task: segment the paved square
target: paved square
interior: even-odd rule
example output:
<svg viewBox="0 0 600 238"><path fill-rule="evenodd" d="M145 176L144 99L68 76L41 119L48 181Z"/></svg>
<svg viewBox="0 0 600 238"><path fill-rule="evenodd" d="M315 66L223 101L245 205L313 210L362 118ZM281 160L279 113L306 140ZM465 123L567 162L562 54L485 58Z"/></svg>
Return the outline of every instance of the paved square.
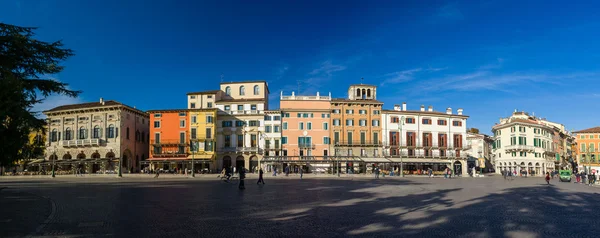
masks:
<svg viewBox="0 0 600 238"><path fill-rule="evenodd" d="M300 181L298 177L280 178L266 177L266 186L256 185L254 176L246 180L246 190L237 190L237 184L221 182L211 175L198 178L173 178L127 177L120 179L112 177L5 178L0 179L0 202L0 237L42 236L101 237L324 237L506 237L598 237L600 233L600 205L599 188L553 180L550 186L545 185L542 178L518 178L513 181L505 181L501 177L448 179L438 178L383 178L376 180L369 177L335 177L307 178Z"/></svg>

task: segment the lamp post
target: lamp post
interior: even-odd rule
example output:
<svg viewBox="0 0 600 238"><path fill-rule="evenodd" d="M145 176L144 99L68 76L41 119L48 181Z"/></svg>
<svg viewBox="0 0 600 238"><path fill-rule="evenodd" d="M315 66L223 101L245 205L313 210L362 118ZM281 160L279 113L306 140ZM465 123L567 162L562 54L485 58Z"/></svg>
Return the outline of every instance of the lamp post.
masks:
<svg viewBox="0 0 600 238"><path fill-rule="evenodd" d="M400 122L398 126L399 128L400 140L399 144L400 152L399 150L400 156L400 176L404 177L403 168L403 162L402 145L402 127L404 124L405 118L403 115L400 119Z"/></svg>
<svg viewBox="0 0 600 238"><path fill-rule="evenodd" d="M56 154L56 148L57 148L55 144L54 147L54 148L52 160L53 160L52 167L52 178L55 178L55 162L57 157Z"/></svg>
<svg viewBox="0 0 600 238"><path fill-rule="evenodd" d="M122 161L123 163L122 159L124 155L125 154L121 154L121 156L119 158L119 164L118 177L121 178L122 176L122 168L123 166ZM128 145L127 144L125 152L126 151L128 150Z"/></svg>

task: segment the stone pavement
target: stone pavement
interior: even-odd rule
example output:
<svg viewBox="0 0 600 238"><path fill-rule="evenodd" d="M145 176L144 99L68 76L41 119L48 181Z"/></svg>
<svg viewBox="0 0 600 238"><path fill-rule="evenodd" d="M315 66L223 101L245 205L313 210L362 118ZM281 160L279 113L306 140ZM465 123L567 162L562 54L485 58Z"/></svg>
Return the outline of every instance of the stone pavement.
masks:
<svg viewBox="0 0 600 238"><path fill-rule="evenodd" d="M447 179L439 178L384 178L377 180L365 176L347 177L316 177L305 179L265 176L266 186L255 185L255 179L247 179L246 190L238 190L236 182L226 183L209 176L193 179L177 177L162 177L158 179L143 177L108 178L101 176L89 176L82 178L67 177L47 178L0 178L0 201L2 205L0 237L98 237L287 237L481 237L596 237L600 232L600 200L598 188L553 180L553 185L545 185L542 178L518 178L513 181L506 181L499 177Z"/></svg>

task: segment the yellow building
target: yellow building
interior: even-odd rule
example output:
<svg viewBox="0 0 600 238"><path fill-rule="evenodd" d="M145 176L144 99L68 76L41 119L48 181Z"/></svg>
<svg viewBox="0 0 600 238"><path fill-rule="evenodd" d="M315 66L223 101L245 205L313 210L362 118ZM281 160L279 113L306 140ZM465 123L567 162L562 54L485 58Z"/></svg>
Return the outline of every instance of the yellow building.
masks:
<svg viewBox="0 0 600 238"><path fill-rule="evenodd" d="M576 150L577 154L577 160L579 169L585 169L586 172L594 172L598 174L600 170L600 127L594 127L574 132L576 140L576 143L579 148Z"/></svg>
<svg viewBox="0 0 600 238"><path fill-rule="evenodd" d="M194 146L189 155L188 154L188 159L194 159L195 169L197 170L206 169L217 170L216 157L216 134L217 126L216 122L217 112L217 108L211 109L188 109L189 117L190 140Z"/></svg>

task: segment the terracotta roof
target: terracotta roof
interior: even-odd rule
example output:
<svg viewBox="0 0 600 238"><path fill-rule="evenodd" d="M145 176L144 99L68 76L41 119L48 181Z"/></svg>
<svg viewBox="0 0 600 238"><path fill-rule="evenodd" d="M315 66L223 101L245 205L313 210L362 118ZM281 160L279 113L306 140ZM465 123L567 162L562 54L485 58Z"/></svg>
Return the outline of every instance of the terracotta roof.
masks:
<svg viewBox="0 0 600 238"><path fill-rule="evenodd" d="M600 133L600 125L599 127L595 127L582 130L574 132L572 133Z"/></svg>
<svg viewBox="0 0 600 238"><path fill-rule="evenodd" d="M193 92L187 93L187 95L207 94L215 94L221 91L222 90L211 90L207 91Z"/></svg>
<svg viewBox="0 0 600 238"><path fill-rule="evenodd" d="M376 100L364 100L358 99L360 100L354 100L342 98L334 98L330 101L335 102L344 102L361 103L378 103L383 104L383 102Z"/></svg>
<svg viewBox="0 0 600 238"><path fill-rule="evenodd" d="M184 112L188 110L186 109L156 109L152 110L148 110L147 112L150 113L167 112Z"/></svg>
<svg viewBox="0 0 600 238"><path fill-rule="evenodd" d="M264 80L252 80L248 81L244 81L228 82L222 82L219 84L231 84L248 83L266 83L266 81Z"/></svg>
<svg viewBox="0 0 600 238"><path fill-rule="evenodd" d="M109 101L104 101L104 105L99 102L84 103L78 104L62 105L46 111L44 111L44 113L49 112L59 111L68 110L81 109L85 108L102 107L111 106L122 105L127 106L119 102L111 100L107 100Z"/></svg>

